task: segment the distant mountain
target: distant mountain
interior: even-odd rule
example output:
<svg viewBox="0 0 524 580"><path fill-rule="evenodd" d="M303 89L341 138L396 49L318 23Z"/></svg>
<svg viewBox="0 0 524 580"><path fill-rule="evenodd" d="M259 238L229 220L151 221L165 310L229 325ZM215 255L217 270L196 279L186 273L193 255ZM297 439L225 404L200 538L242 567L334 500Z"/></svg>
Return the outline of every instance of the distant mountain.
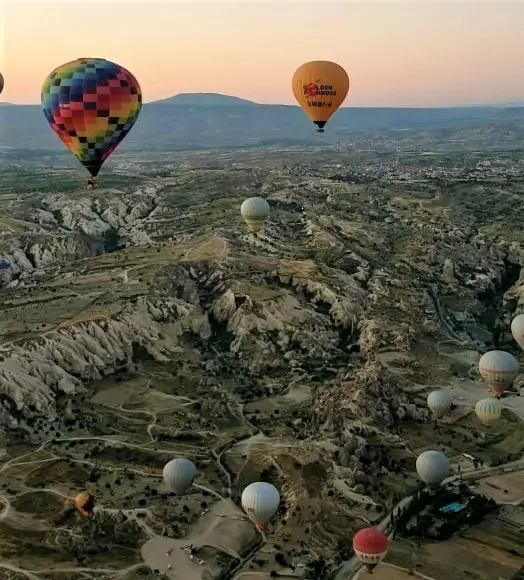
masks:
<svg viewBox="0 0 524 580"><path fill-rule="evenodd" d="M257 106L258 103L237 97L215 93L181 93L165 99L155 101L149 104L162 104L188 106L206 106L210 107L229 106Z"/></svg>
<svg viewBox="0 0 524 580"><path fill-rule="evenodd" d="M383 134L388 131L456 128L495 124L505 124L511 128L524 125L524 108L474 107L422 108L341 108L328 123L326 137L319 136L305 114L297 106L259 104L229 96L209 93L180 95L144 105L139 120L119 150L135 151L140 150L163 151L260 146L306 146L339 139L349 140L357 134ZM8 148L57 152L64 151L64 147L47 124L39 105L7 105L0 107L0 148Z"/></svg>

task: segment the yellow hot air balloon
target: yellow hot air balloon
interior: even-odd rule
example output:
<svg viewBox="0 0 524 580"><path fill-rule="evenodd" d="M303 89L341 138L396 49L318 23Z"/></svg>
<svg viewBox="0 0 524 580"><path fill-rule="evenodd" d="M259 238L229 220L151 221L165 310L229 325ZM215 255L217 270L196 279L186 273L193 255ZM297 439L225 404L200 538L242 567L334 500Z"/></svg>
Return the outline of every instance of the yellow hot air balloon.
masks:
<svg viewBox="0 0 524 580"><path fill-rule="evenodd" d="M93 510L95 505L95 500L93 495L86 491L83 491L76 495L74 499L75 506L82 516L89 517Z"/></svg>
<svg viewBox="0 0 524 580"><path fill-rule="evenodd" d="M349 77L345 70L338 64L328 61L311 61L300 66L295 72L292 79L292 90L297 101L306 114L317 127L317 131L322 133L327 122L345 100L349 90Z"/></svg>

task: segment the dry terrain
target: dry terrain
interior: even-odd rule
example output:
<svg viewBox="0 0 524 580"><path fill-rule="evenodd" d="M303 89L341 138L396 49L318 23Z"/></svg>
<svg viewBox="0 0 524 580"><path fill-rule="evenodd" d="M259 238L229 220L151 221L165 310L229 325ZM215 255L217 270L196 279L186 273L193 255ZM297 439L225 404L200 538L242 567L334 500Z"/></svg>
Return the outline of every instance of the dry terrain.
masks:
<svg viewBox="0 0 524 580"><path fill-rule="evenodd" d="M520 355L507 330L510 317L524 299L522 220L522 167L515 161L517 180L511 181L504 171L469 168L476 178L445 177L446 158L409 156L404 167L345 152L245 152L216 154L181 154L159 174L146 157L120 161L97 192L83 191L80 175L67 169L35 170L14 166L4 173L12 180L0 186L0 254L10 265L0 271L0 413L4 454L0 456L0 578L39 580L119 579L264 580L273 576L329 579L350 554L352 536L360 527L381 522L398 500L416 490L415 458L424 449L442 449L450 458L454 473L477 479L470 455L482 462L477 490L505 505L479 525L446 542L420 545L397 539L387 560L374 574L378 580L405 580L410 566L432 580L508 579L524 564L518 520L522 472L500 474L497 466L520 460L524 454L524 397L519 397L520 376L503 401L504 415L490 430L482 427L472 411L475 401L490 394L476 371L480 354L494 345ZM244 517L238 503L243 487L256 480L270 481L281 491L282 506L262 534ZM189 457L199 469L195 483L182 498L170 494L161 479L162 466L173 457ZM242 199L257 194L269 199L272 215L258 237L248 234L238 212ZM429 390L447 386L455 395L456 409L438 423L431 420L425 402ZM74 495L85 488L97 498L94 515L84 520L73 506ZM502 210L511 217L503 224L497 217Z"/></svg>

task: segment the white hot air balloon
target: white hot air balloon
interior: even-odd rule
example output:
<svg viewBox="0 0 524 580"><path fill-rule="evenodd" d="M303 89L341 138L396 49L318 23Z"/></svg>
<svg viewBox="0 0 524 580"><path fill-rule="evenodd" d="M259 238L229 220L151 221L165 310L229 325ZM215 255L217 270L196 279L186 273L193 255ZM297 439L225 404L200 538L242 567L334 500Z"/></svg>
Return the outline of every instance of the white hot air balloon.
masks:
<svg viewBox="0 0 524 580"><path fill-rule="evenodd" d="M440 418L444 416L450 409L451 404L453 400L453 396L449 391L442 389L433 391L428 395L427 399L427 403L429 408L432 412L436 418Z"/></svg>
<svg viewBox="0 0 524 580"><path fill-rule="evenodd" d="M166 484L171 491L177 494L183 494L192 484L195 478L197 471L196 466L190 460L183 458L177 458L169 461L163 468L163 478Z"/></svg>
<svg viewBox="0 0 524 580"><path fill-rule="evenodd" d="M448 458L441 451L429 450L419 455L416 461L416 470L421 480L429 486L437 486L449 475L450 465Z"/></svg>
<svg viewBox="0 0 524 580"><path fill-rule="evenodd" d="M491 388L497 397L501 396L507 388L511 387L512 383L518 373L518 363L515 357L506 351L498 350L494 350L486 353L480 358L479 365L479 371L482 378Z"/></svg>
<svg viewBox="0 0 524 580"><path fill-rule="evenodd" d="M241 206L240 211L243 218L252 233L256 233L259 231L263 224L269 216L270 212L270 207L267 201L260 197L253 197L245 200Z"/></svg>
<svg viewBox="0 0 524 580"><path fill-rule="evenodd" d="M491 426L496 420L500 418L502 411L502 406L498 399L490 398L486 398L478 401L475 406L475 412L477 416L484 426Z"/></svg>
<svg viewBox="0 0 524 580"><path fill-rule="evenodd" d="M255 521L257 528L262 529L264 526L276 512L280 503L280 495L278 491L272 484L265 482L255 482L250 484L243 490L241 498L241 504L244 511Z"/></svg>
<svg viewBox="0 0 524 580"><path fill-rule="evenodd" d="M514 339L522 350L524 350L524 313L516 315L513 319L511 323L511 332Z"/></svg>

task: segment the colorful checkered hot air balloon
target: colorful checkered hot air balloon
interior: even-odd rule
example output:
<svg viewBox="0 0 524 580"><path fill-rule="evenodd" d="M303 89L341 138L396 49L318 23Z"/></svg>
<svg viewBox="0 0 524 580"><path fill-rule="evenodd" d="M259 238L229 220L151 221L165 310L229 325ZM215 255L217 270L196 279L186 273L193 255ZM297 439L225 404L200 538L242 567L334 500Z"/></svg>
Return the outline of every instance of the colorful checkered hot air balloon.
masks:
<svg viewBox="0 0 524 580"><path fill-rule="evenodd" d="M142 105L141 89L135 77L122 66L101 58L81 58L62 65L53 70L44 81L41 97L44 114L51 127L68 148L86 168L92 177L87 184L96 186L96 177L105 161L128 134L138 118Z"/></svg>

